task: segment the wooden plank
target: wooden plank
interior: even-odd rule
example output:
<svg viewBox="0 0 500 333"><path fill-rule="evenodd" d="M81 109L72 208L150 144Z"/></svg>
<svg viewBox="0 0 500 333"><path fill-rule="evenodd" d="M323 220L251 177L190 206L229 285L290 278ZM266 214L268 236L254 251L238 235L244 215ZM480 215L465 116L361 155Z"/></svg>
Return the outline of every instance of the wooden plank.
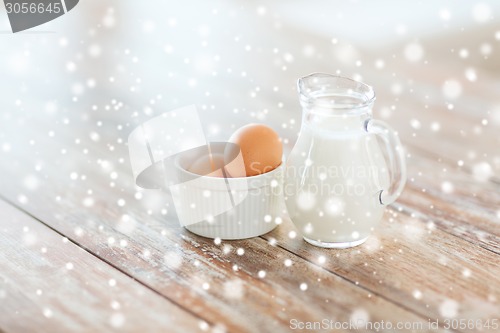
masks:
<svg viewBox="0 0 500 333"><path fill-rule="evenodd" d="M365 288L371 292L391 299L401 305L430 318L445 320L446 305L457 306L456 317L471 319L493 319L500 311L500 306L497 301L500 296L500 269L498 265L498 256L492 252L473 246L469 243L435 228L432 224L427 224L398 211L391 210L373 236L361 247L340 251L336 250L328 251L307 244L299 237L291 239L290 233L296 229L289 223L283 223L280 227L262 237L265 239L275 241L278 246L318 264L321 267Z"/></svg>
<svg viewBox="0 0 500 333"><path fill-rule="evenodd" d="M224 324L230 331L259 330L269 327L285 330L290 318L313 320L330 316L333 310L337 318L348 319L356 308L354 304L365 304L366 298L374 299L362 308L373 318L399 319L410 321L427 320L421 316L413 314L414 308L401 308L400 297L397 293L382 295L363 281L357 285L350 280L340 279L291 253L256 240L235 243L246 250L243 258L234 253L234 249L224 256L216 255L222 250L211 241L193 236L182 231L172 214L167 217L161 215L160 210L166 206L162 203L148 214L146 201L168 202L168 196L143 194L143 199L137 200L126 168L118 164L113 170L117 175L114 186L109 186L109 173L88 165L85 154L81 154L63 143L69 142L69 134L59 130L57 140L38 138L37 144L46 148L50 143L51 150L44 150L46 160L58 162L60 149L66 149L72 163L61 163L55 168L45 167L42 174L45 178L34 193L23 192L29 201L22 206L86 248L171 299L211 322ZM23 151L13 150L9 154L11 159L2 164L6 188L2 189L3 194L13 200L19 199L20 179L6 175L29 175L32 161ZM226 293L227 282L235 280L251 301L243 303L231 298L231 293ZM94 156L105 156L106 152L96 147L92 149ZM325 283L311 284L309 272ZM289 268L283 269L285 259L290 259L296 263ZM299 286L303 283L309 283L307 293L302 293ZM267 272L263 283L258 275L259 269ZM71 180L70 174L78 169L79 179ZM116 203L121 197L127 203L124 209ZM232 268L235 264L242 267L241 273L235 273ZM93 201L92 207L86 207L86 200L90 196ZM275 317L284 308L288 317ZM268 295L273 295L276 302L269 304ZM132 222L125 222L121 219L125 213ZM321 305L329 298L328 309ZM37 195L43 188L45 195ZM83 173L87 180L80 179Z"/></svg>
<svg viewBox="0 0 500 333"><path fill-rule="evenodd" d="M225 322L229 329L242 330L245 325L251 325L256 322L263 327L273 324L272 318L261 317L262 308L254 309L254 315L247 319L239 317L243 311L232 304L227 310L227 299L221 300L219 296L211 298L204 293L202 280L208 282L212 290L224 289L224 284L207 279L197 280L198 291L192 292L193 281L185 277L174 288L157 281L164 279L165 275L173 280L179 278L175 265L169 264L171 268L151 273L151 267L160 267L165 253L176 253L173 258L185 257L187 261L203 263L203 272L220 272L218 266L207 262L211 253L217 252L216 248L208 245L210 241L199 242L205 250L196 250L196 246L187 246L179 251L173 244L183 244L178 234L180 230L173 219L167 224L163 224L160 219L165 218L159 215L160 208L152 209L152 216L144 212L149 208L145 201L161 201L168 202L168 196L143 194L143 199L138 201L132 195L133 191L127 166L117 166L113 168L117 175L117 180L108 180L109 171L104 172L88 167L85 156L62 143L71 141L69 131L58 131L58 140L37 139L37 144L44 147L51 145L51 151L44 151L46 160L58 161L68 158L57 153L64 148L71 157L71 163L61 165L58 170L44 170L44 174L52 183L49 191L52 195L40 198L29 195L29 205L34 212L70 235L75 233L76 228L80 227L88 235L78 237L78 240L92 251L121 267L128 267L128 273L145 281L153 280L151 286L162 291L169 297L189 307L198 302L202 303L198 308L199 313L216 322ZM357 282L369 292L380 297L385 297L401 306L403 298L398 291L385 291L378 293L377 285L363 280ZM136 221L132 235L120 234L120 219L124 211L116 204L120 197L127 203L127 214ZM25 167L31 161L23 154L12 151L12 164L17 174L29 174L30 167ZM74 169L79 175L84 174L91 183L80 179L69 183L62 179L61 174L69 176ZM16 199L20 188L14 177L8 177L12 190L8 194L11 199ZM255 268L252 272L254 279L244 283L244 289L249 288L259 297L264 297L255 286ZM443 301L442 297L435 300L427 314L440 315L435 312ZM91 213L81 205L87 197L92 197L94 201ZM107 156L106 151L98 147L92 147L93 156ZM288 299L287 304L296 304L295 295L280 295L281 299ZM400 278L410 280L414 275L412 269L407 269ZM410 310L426 315L418 305L411 303ZM221 270L228 278L232 277L231 267L226 267ZM228 323L226 319L221 319L222 313L230 314L234 321ZM183 272L184 276L196 276L197 270ZM56 196L66 193L68 188L72 188L70 192L54 203ZM298 273L295 288L305 275ZM120 244L124 239L127 243L126 249L122 249ZM120 156L124 151L118 146L116 156ZM89 221L87 226L81 227L81 220ZM95 234L96 227L102 227L99 236ZM307 314L302 318L316 318L311 314ZM158 238L163 230L165 234L164 239ZM407 290L404 295L408 297L412 292ZM276 265L283 264L277 260L272 262ZM116 184L112 187L108 186L109 181ZM294 309L295 313L301 317L299 310ZM63 210L68 214L54 213ZM163 244L165 237L170 245ZM257 246L253 244L247 246L252 249ZM88 189L92 189L92 195L88 195ZM87 184L83 188L76 184ZM341 276L349 280L342 271ZM257 258L252 258L254 263L258 262ZM433 257L435 253L431 252L428 256ZM406 260L414 264L407 256ZM110 237L115 241L110 244ZM386 269L383 274L390 274ZM160 207L171 208L160 204ZM149 253L143 256L145 250ZM70 226L67 220L72 221ZM290 289L294 286L287 285Z"/></svg>
<svg viewBox="0 0 500 333"><path fill-rule="evenodd" d="M124 234L119 221L122 212L108 200L113 194L107 191L103 181L95 183L94 207L90 210L81 209L78 194L72 191L57 203L49 196L31 197L26 209L34 213L52 226L102 258L112 263L138 280L210 322L219 323L231 331L288 331L291 318L306 321L318 321L325 318L348 321L354 313L368 314L373 321L392 320L423 323L427 320L388 300L319 268L295 255L258 239L216 245L210 240L195 236L183 230L174 219L162 219L148 214L138 205L130 204L127 208L127 214L137 222L135 228ZM54 179L50 184L55 194L67 186ZM123 192L122 197L128 202L133 202L133 195ZM236 253L237 248L243 248L246 253L242 257ZM285 259L289 259L294 263L289 267L285 266ZM301 291L300 285L307 283L307 291ZM84 222L98 220L100 225ZM260 270L266 272L265 278L259 275ZM78 227L81 233L73 234ZM89 170L88 177L95 176Z"/></svg>
<svg viewBox="0 0 500 333"><path fill-rule="evenodd" d="M0 325L7 332L57 332L64 331L79 332L120 330L126 332L166 330L170 332L200 331L201 319L184 310L87 252L59 234L4 201L0 201Z"/></svg>
<svg viewBox="0 0 500 333"><path fill-rule="evenodd" d="M409 183L402 196L393 207L399 207L413 217L422 219L426 222L435 223L436 227L449 233L478 245L498 254L500 253L499 242L500 230L498 226L500 219L499 209L500 205L500 198L498 194L499 186L492 182L480 182L474 179L464 170L459 167L427 158L423 158L422 152L411 148L408 162L410 179Z"/></svg>
<svg viewBox="0 0 500 333"><path fill-rule="evenodd" d="M419 106L417 101L418 97L414 96L398 106L398 110L413 110L413 112L394 112L388 121L397 129L404 143L428 152L437 158L439 158L453 166L459 165L470 174L478 176L486 175L486 172L481 173L481 169L476 168L486 161L491 169L486 179L496 180L500 179L500 170L498 166L498 147L500 143L499 127L494 124L485 125L481 122L489 117L479 115L475 117L455 113L430 103L430 107L426 110L423 105Z"/></svg>
<svg viewBox="0 0 500 333"><path fill-rule="evenodd" d="M287 223L275 232L284 232L283 241L277 244L298 247L294 252L313 262L316 268L312 268L291 253L262 244L259 240L235 243L247 249L244 258L240 258L232 252L224 256L216 255L222 250L209 241L192 236L186 232L184 240L179 237L180 230L170 213L166 218L158 212L163 208L170 210L173 208L162 203L168 202L168 197L143 193L143 200L136 200L131 194L135 190L131 181L126 159L126 151L119 140L125 140L125 131L116 131L107 133L94 126L96 122L104 119L106 130L112 129L119 125L125 126L129 122L128 115L123 116L112 110L108 112L101 109L97 112L86 112L95 101L95 96L83 97L76 108L82 111L81 118L73 114L70 120L76 123L65 129L61 123L56 128L56 140L39 138L54 128L42 117L32 116L27 112L28 121L36 122L38 128L18 126L19 133L24 130L36 139L37 158L46 162L43 170L35 175L47 176L38 190L32 193L21 186L24 179L14 179L20 175L24 176L32 173L36 158L32 159L24 155L29 147L28 142L32 137L12 134L13 139L18 138L25 141L11 140L18 145L15 149L26 150L20 154L12 154L19 164L5 162L5 169L11 165L16 168L15 172L7 173L12 176L6 181L13 186L5 191L10 199L14 200L28 198L27 207L36 214L40 214L43 218L84 244L92 244L91 251L95 252L122 267L128 267L129 274L140 277L144 281L149 281L160 289L174 299L184 300L186 306L193 306L197 300L204 303L198 306L198 312L207 312L206 317L221 321L221 313L231 316L232 322L228 324L230 330L244 329L242 325L251 324L256 322L260 325L268 324L272 326L275 322L268 318L261 318L264 305L255 305L256 309L249 310L253 315L240 325L236 322L241 318L242 306L226 299L221 299L219 295L223 280L233 276L231 270L235 262L242 267L239 274L252 277L244 282L244 289L250 288L249 296L253 303L268 300L267 296L272 293L272 288L278 288L279 299L287 304L292 304L290 313L299 313L298 304L307 307L317 303L319 294L332 295L331 291L316 286L309 288L307 292L313 292L315 296L307 299L309 303L298 303L297 296L291 292L287 294L283 289L296 290L296 286L306 277L306 273L319 267L316 257L325 250L316 249L309 257L299 251L303 245L296 240L287 240ZM394 237L382 235L378 236L378 242L383 244L385 248L369 256L362 254L356 259L356 250L346 252L345 259L339 261L342 268L334 271L331 267L327 267L328 271L319 274L326 274L329 286L336 287L330 280L336 280L327 272L334 272L347 281L356 284L373 294L372 297L384 297L401 306L406 306L413 311L435 317L439 315L441 306L447 298L454 299L454 294L447 289L451 285L456 293L464 291L467 298L474 290L479 293L471 300L466 298L464 308L459 307L460 314L472 315L471 308L474 301L479 301L479 310L491 303L489 299L497 298L497 284L490 274L481 269L482 260L495 263L492 253L474 245L478 230L477 226L472 224L478 223L484 229L494 225L490 215L485 219L478 219L479 213L477 209L481 203L469 208L475 211L472 222L461 220L459 224L455 222L460 211L452 203L454 197L450 195L448 200L443 202L443 198L438 198L440 209L456 209L450 218L455 225L448 225L435 217L435 209L425 210L422 216L409 217L399 214L392 226L395 230L388 233ZM295 79L305 73L318 70L330 72L335 70L328 55L310 62L309 65L291 66L286 72L279 69L269 71L261 69L259 61L254 61L255 54L249 53L238 59L234 68L240 70L237 64L246 63L244 70L253 77L242 84L239 78L221 75L217 79L218 83L210 93L219 97L203 98L199 97L202 92L179 88L175 90L176 102L160 104L167 110L172 108L177 103L190 103L194 101L202 101L216 106L216 110L224 110L224 112L214 112L212 122L230 128L250 121L263 120L275 126L282 124L290 125L289 121L291 116L295 117L297 125L278 130L290 141L289 148L295 137L300 117L300 113L293 86ZM417 145L421 148L446 157L454 163L459 159L463 159L464 150L476 149L484 142L497 142L493 132L487 132L489 136L481 135L471 135L464 137L457 129L470 128L471 118L458 115L456 122L453 115L437 107L422 115L415 105L419 105L422 96L418 95L414 100L397 104L397 110L406 110L410 112L394 112L387 120L400 131L405 142ZM277 40L280 48L288 49L295 54L301 54L298 45L311 44L324 45L326 41L309 34L287 28L287 33L294 33L294 43L290 43L278 29L269 29L269 38L256 45L265 50L272 50ZM428 205L436 199L427 195L419 195L420 190L429 188L430 194L435 195L432 189L439 188L440 184L430 187L430 181L433 169L429 169L429 183L419 180L413 185L409 185L409 190L402 199L406 206L416 211ZM379 99L376 107L389 106L397 102L400 98L391 94L389 88L394 81L391 77L392 73L382 73L363 68L367 82L376 82L376 87L381 87L379 96L387 96ZM286 280L283 285L267 270L266 278L263 282L255 275L259 265L270 265L281 268L281 262L287 253L300 263L302 269L291 272L297 276L291 280L287 274L292 270L283 269L283 275L278 278ZM408 230L414 232L423 228L421 222L414 220L418 218L436 220L435 224L438 229L432 232L433 237L429 239L422 237L426 241L423 247L417 240L408 242L401 255L394 239L406 239ZM465 268L472 272L468 265L473 265L474 280L471 291L467 291L468 286L464 281L456 284L452 279L453 273L460 275L460 264L465 264ZM403 263L403 267L381 264L372 270L372 261L376 264L379 254L388 262L391 255ZM142 110L144 96L119 96L129 105ZM136 221L133 228L127 233L121 224L120 218L125 212ZM450 261L458 260L449 272L441 272L448 267L438 262L429 262L429 258L435 258L441 256ZM447 256L447 251L455 251L456 242L464 249L469 249L470 255L465 259L456 258L456 254L452 253ZM430 276L435 276L435 286L430 285L431 282L417 282L418 289L412 290L411 280L417 275L421 279ZM184 268L184 261L181 269L176 266L179 256L188 262L199 263L201 269ZM97 170L96 159L104 159L114 164L113 168ZM410 123L412 117L418 119L427 130L414 131ZM439 121L442 127L441 131L432 134L428 128L432 121ZM483 279L487 281L493 281L493 289L480 289L478 281ZM88 139L90 131L99 131L102 140L98 143ZM253 90L257 84L262 87L257 99L250 98L248 92ZM246 107L245 115L235 115L228 111L241 106ZM457 233L460 224L465 225L470 224L471 232ZM382 288L374 276L382 276L382 284L394 285L394 288ZM94 202L92 208L80 205L90 196ZM349 271L360 265L359 281L354 280L355 274ZM351 306L350 300L335 305L334 309ZM179 280L173 285L160 281L166 277ZM125 200L127 206L120 208L115 204L120 198ZM411 294L419 295L416 291L423 293L420 301L411 299ZM440 88L438 84L429 85L429 91L437 92ZM89 158L77 153L84 149L90 149ZM273 85L280 86L280 93L271 95ZM411 171L411 177L416 177L421 170L414 167ZM165 252L170 253L165 268L162 264ZM207 293L203 291L203 280L211 285ZM70 181L68 175L74 171L79 179ZM494 145L489 145L482 152L493 153ZM220 274L220 281L206 276L214 273ZM317 315L327 312L318 305L312 309L318 310ZM435 158L426 157L421 163L436 162ZM37 195L41 189L49 189L41 199ZM451 233L468 240L469 244L456 237L452 237L445 232ZM125 82L123 86L117 86L117 90L129 91ZM345 65L346 71L354 72L360 70ZM331 49L321 46L320 51L328 54ZM460 178L465 183L469 179L466 174L461 174ZM491 248L495 243L493 239L493 243L477 243ZM316 318L312 313L303 314L304 318ZM148 116L141 115L133 121L139 122ZM111 170L115 172L117 179L109 178ZM381 308L392 309L391 305L380 304ZM47 169L58 162L56 171ZM229 68L234 66L230 59L225 63ZM339 310L343 316L347 316L348 310ZM166 82L166 86L174 84L176 79ZM78 145L73 143L76 137L82 142ZM403 77L410 72L401 71L399 75ZM278 109L278 103L284 103L284 109ZM68 152L64 155L58 154L63 148ZM192 278L201 272L203 273L200 279ZM125 158L125 165L120 165L120 158ZM263 114L262 109L270 110L268 115ZM268 252L275 253L276 257L269 257ZM355 296L340 293L345 297L351 298ZM437 117L433 114L434 110L440 111ZM84 235L79 236L77 230L82 230ZM163 63L153 55L151 59ZM126 241L128 245L121 247L122 241ZM178 76L183 77L184 72L180 70ZM266 258L269 262L262 263L262 258ZM223 130L226 136L229 132L227 128ZM343 283L339 289L348 288ZM115 97L116 91L112 91L110 95ZM157 267L161 272L155 271L152 267ZM56 196L60 197L59 201L54 202ZM492 226L489 235L494 235ZM413 137L413 132L417 132L417 138ZM253 34L259 37L259 30ZM497 310L493 301L492 309ZM82 180L82 175L86 175L86 180ZM166 224L162 219L170 219ZM364 263L368 263L368 268L364 268ZM486 268L496 268L486 264ZM110 145L114 147L113 151L109 150ZM482 185L477 184L477 188L481 189ZM153 206L152 202L161 202ZM163 231L165 237L159 237ZM270 309L276 312L276 306ZM145 213L150 208L151 214ZM467 255L461 250L460 255ZM272 287L265 287L267 282ZM250 33L247 38L252 41ZM360 300L358 293L355 299ZM262 288L267 294L260 292ZM331 254L336 251L326 251ZM209 77L211 83L214 78ZM228 93L228 86L232 89ZM69 225L65 219L70 220ZM197 289L192 291L194 285ZM421 253L414 250L420 249ZM284 325L283 320L279 324ZM19 116L21 122L23 117ZM391 279L389 275L395 276Z"/></svg>
<svg viewBox="0 0 500 333"><path fill-rule="evenodd" d="M500 254L499 237L496 233L491 233L478 227L479 224L488 224L491 228L495 228L491 221L483 217L478 217L482 213L476 211L468 212L461 209L446 202L440 201L436 202L432 196L426 195L420 191L416 191L409 188L397 203L393 204L394 207L410 216L435 225L435 227L462 239L466 240L472 244L480 246L496 254Z"/></svg>

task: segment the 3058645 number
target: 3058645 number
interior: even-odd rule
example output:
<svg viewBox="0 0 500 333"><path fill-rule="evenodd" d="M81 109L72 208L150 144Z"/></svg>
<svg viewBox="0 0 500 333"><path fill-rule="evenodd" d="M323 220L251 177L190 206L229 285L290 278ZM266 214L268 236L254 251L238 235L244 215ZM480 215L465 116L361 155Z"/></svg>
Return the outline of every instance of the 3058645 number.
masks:
<svg viewBox="0 0 500 333"><path fill-rule="evenodd" d="M18 3L20 2L12 3L8 2L5 4L8 15L12 13L18 14L22 13L25 14L29 13L33 14L52 13L59 14L62 10L61 3L57 2L50 3L46 5L43 3L26 3L28 2Z"/></svg>

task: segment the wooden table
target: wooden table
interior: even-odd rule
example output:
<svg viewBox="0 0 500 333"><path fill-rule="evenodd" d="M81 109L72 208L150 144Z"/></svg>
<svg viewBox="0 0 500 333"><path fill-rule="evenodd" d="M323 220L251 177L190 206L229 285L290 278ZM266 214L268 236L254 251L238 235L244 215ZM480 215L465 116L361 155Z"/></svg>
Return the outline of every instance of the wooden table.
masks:
<svg viewBox="0 0 500 333"><path fill-rule="evenodd" d="M380 326L382 332L411 331L396 329L396 324L411 325L415 332L436 331L476 332L480 321L485 332L500 332L494 325L500 320L500 150L499 71L494 33L500 27L490 24L460 31L455 25L447 33L420 39L426 54L416 62L406 60L403 53L410 36L378 49L353 44L347 39L321 36L263 11L223 3L216 19L209 17L211 30L192 30L192 22L203 22L199 13L190 18L178 8L171 17L187 18L164 22L159 14L147 12L157 22L155 34L146 37L139 23L110 29L97 27L100 19L90 15L88 26L96 26L96 38L83 26L65 36L70 42L66 47L60 33L23 36L24 40L5 39L7 52L1 60L23 65L23 50L30 53L26 72L9 66L3 79L0 127L0 332L101 332L115 330L130 332L288 332L308 322L327 320L333 331L348 331L345 325L361 319ZM132 129L152 116L193 102L200 108L209 139L225 139L238 127L249 122L266 122L283 136L287 154L300 127L300 110L294 85L297 78L314 71L333 72L339 69L348 76L362 73L364 81L375 86L378 97L374 113L397 129L407 150L408 180L404 193L397 202L389 206L380 226L364 245L346 250L328 250L306 245L285 215L282 224L270 233L249 240L213 242L180 228L169 193L143 190L134 185L125 141ZM461 95L442 97L443 83L452 78L461 83ZM478 56L477 40L485 40L495 46L491 57ZM95 58L85 53L93 42L102 44L102 56ZM478 80L466 81L463 71L473 66ZM131 16L131 8L116 8L124 21ZM470 57L465 60L457 56L461 47L470 49ZM97 4L81 4L81 11L90 13ZM210 58L202 58L207 40ZM228 32L225 22L237 27ZM355 54L346 60L345 52Z"/></svg>

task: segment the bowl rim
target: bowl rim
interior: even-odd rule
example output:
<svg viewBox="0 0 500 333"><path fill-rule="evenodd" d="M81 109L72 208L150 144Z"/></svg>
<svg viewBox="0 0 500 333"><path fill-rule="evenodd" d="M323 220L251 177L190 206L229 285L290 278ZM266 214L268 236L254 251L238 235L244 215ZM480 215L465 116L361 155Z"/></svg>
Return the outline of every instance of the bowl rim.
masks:
<svg viewBox="0 0 500 333"><path fill-rule="evenodd" d="M237 191L242 190L246 190L250 191L267 186L271 186L272 180L278 180L278 187L280 185L285 166L285 159L283 158L281 163L277 167L272 170L262 174L246 177L234 177L229 178L223 177L218 177L202 175L190 172L179 164L179 156L174 159L174 168L192 180L199 179L200 183L190 186L212 190L217 190L209 187L214 186L224 186L220 188L224 188L227 189L227 186L234 187L231 189Z"/></svg>
<svg viewBox="0 0 500 333"><path fill-rule="evenodd" d="M254 179L261 178L266 175L268 175L279 169L283 168L285 163L285 159L283 157L281 163L273 169L267 172L260 174L252 176L236 177L220 177L204 175L197 174L190 171L189 171L180 165L179 160L180 157L176 157L174 163L175 167L180 170L189 175L195 177L201 177L211 179Z"/></svg>

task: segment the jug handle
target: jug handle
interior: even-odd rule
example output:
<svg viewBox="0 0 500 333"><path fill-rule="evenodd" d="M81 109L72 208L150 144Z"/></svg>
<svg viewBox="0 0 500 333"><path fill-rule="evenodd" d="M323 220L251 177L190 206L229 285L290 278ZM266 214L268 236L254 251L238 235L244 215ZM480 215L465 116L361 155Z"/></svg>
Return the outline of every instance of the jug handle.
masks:
<svg viewBox="0 0 500 333"><path fill-rule="evenodd" d="M385 148L387 152L390 183L388 188L380 191L378 198L381 205L388 205L394 202L400 195L405 185L407 176L406 171L405 155L403 147L398 136L397 132L384 122L379 120L370 119L365 122L365 130L369 133L375 134L383 140L385 144Z"/></svg>

